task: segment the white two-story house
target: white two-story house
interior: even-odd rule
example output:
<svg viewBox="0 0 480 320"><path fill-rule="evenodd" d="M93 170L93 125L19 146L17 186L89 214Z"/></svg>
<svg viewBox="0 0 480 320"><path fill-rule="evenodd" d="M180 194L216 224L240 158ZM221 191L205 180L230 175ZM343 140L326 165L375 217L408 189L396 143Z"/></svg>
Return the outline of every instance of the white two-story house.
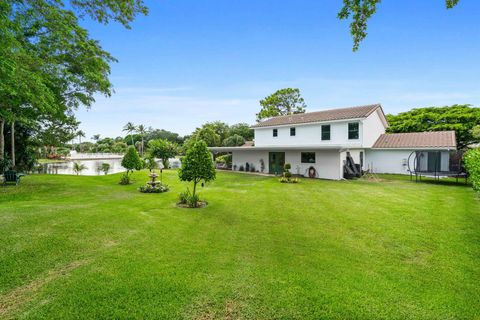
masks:
<svg viewBox="0 0 480 320"><path fill-rule="evenodd" d="M232 170L260 172L274 174L280 174L285 163L291 163L291 173L300 175L328 179L341 179L344 175L344 165L348 154L364 170L369 170L380 173L409 173L409 168L416 166L425 170L449 171L449 151L457 149L454 131L417 133L385 134L388 124L381 106L376 104L365 106L337 109L274 117L253 125L254 133L254 142L238 147L224 147L210 148L214 152L230 152L232 156Z"/></svg>

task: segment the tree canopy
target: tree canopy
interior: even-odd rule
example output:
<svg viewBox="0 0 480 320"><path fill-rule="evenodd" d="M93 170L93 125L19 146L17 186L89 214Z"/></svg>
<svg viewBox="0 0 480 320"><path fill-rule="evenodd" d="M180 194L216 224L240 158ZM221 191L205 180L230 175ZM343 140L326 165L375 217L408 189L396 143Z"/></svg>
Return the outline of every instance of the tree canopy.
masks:
<svg viewBox="0 0 480 320"><path fill-rule="evenodd" d="M129 174L128 173L134 170L141 170L143 166L143 163L138 153L135 148L136 147L130 146L128 149L121 162L122 167L123 167L128 170L127 171L127 175Z"/></svg>
<svg viewBox="0 0 480 320"><path fill-rule="evenodd" d="M480 108L476 108L469 105L451 105L453 106L436 107L416 108L409 111L400 113L397 115L386 115L389 125L388 132L396 133L407 132L438 131L452 130L456 131L457 143L458 148L463 148L471 144L479 142L479 138L473 136L473 130L480 122Z"/></svg>
<svg viewBox="0 0 480 320"><path fill-rule="evenodd" d="M339 20L345 20L352 18L350 25L350 30L353 40L353 51L357 51L361 42L364 40L367 35L367 22L376 12L378 4L380 4L381 0L343 0L343 6L338 15ZM459 0L444 0L447 9L451 9L458 4Z"/></svg>
<svg viewBox="0 0 480 320"><path fill-rule="evenodd" d="M261 108L260 112L256 114L257 118L257 121L267 118L283 115L296 114L305 112L306 105L304 100L301 96L299 88L284 88L286 89L281 89L269 96L260 101Z"/></svg>
<svg viewBox="0 0 480 320"><path fill-rule="evenodd" d="M156 140L152 140L148 142L149 151L150 155L161 159L163 163L164 168L168 168L168 160L176 156L179 148L177 144L168 140L164 139L158 139Z"/></svg>
<svg viewBox="0 0 480 320"><path fill-rule="evenodd" d="M182 160L182 165L179 171L179 178L183 181L193 181L194 185L193 190L193 196L195 196L197 184L201 181L208 182L214 180L216 177L216 173L212 158L206 143L200 140L194 143L192 147L188 149L185 156Z"/></svg>

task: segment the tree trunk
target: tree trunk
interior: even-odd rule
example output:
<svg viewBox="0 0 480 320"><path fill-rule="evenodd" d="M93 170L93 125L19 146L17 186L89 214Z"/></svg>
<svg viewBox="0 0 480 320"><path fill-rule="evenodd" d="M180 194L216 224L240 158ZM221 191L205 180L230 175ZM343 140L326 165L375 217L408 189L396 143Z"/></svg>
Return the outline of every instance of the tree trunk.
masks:
<svg viewBox="0 0 480 320"><path fill-rule="evenodd" d="M15 168L16 165L15 160L15 123L13 120L11 123L11 153L12 165L12 169Z"/></svg>
<svg viewBox="0 0 480 320"><path fill-rule="evenodd" d="M0 161L3 161L4 159L5 139L4 141L4 127L5 121L4 119L0 119Z"/></svg>
<svg viewBox="0 0 480 320"><path fill-rule="evenodd" d="M196 190L197 181L198 180L194 179L194 185L193 192L192 196L195 196Z"/></svg>

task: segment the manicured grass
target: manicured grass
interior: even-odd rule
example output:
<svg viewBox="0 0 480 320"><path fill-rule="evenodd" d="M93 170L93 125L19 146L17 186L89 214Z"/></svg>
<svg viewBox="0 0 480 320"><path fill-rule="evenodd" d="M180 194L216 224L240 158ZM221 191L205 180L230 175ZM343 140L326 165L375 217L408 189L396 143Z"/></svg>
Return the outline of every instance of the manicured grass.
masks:
<svg viewBox="0 0 480 320"><path fill-rule="evenodd" d="M142 194L135 189L147 180L147 172L135 172L136 185L118 186L119 175L91 177L35 175L24 177L18 187L0 188L0 318L66 318L235 319L475 319L480 317L480 203L468 186L448 184L414 183L403 177L385 177L382 182L302 180L299 184L280 184L276 178L219 172L217 180L199 191L210 204L204 209L180 209L175 206L177 194L185 188L174 171L166 171L163 180L172 187L170 192L162 194Z"/></svg>

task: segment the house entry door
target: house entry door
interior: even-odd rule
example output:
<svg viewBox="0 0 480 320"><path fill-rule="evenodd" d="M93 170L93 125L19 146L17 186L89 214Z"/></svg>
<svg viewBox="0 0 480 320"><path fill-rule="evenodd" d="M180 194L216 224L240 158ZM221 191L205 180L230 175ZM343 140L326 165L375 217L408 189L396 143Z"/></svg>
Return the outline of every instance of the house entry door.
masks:
<svg viewBox="0 0 480 320"><path fill-rule="evenodd" d="M270 152L269 155L269 173L272 174L279 174L283 173L283 169L285 164L285 153L283 152Z"/></svg>

